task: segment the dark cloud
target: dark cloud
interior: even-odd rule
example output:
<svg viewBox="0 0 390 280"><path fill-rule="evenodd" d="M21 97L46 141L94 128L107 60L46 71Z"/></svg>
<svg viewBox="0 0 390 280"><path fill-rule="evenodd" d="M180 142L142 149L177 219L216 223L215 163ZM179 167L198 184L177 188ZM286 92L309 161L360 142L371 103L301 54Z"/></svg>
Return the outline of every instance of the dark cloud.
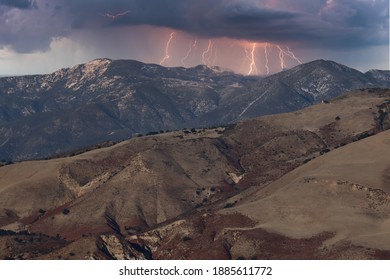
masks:
<svg viewBox="0 0 390 280"><path fill-rule="evenodd" d="M388 15L389 3L382 1L368 1L344 0L342 1L331 1L328 6L320 10L320 15L323 20L335 24L352 28L354 27L361 28L373 28L380 27L380 25L388 23L389 13Z"/></svg>
<svg viewBox="0 0 390 280"><path fill-rule="evenodd" d="M259 41L284 42L299 42L303 45L327 48L345 48L384 44L388 43L388 29L389 3L385 0L304 0L300 1L284 0L261 1L241 0L168 0L164 1L158 0L111 1L108 3L104 1L81 1L72 0L68 2L76 17L74 26L80 28L86 27L91 22L97 23L95 17L97 13L130 10L129 14L113 21L108 19L101 18L101 23L111 26L116 25L137 25L144 24L167 27L180 30L204 37L226 37Z"/></svg>
<svg viewBox="0 0 390 280"><path fill-rule="evenodd" d="M0 6L0 48L5 46L11 48L17 52L22 53L29 53L37 51L45 51L49 49L52 39L56 37L66 36L70 34L70 29L67 22L68 14L57 10L54 1L46 0L26 1L18 0L12 2L14 6ZM0 0L2 4L7 3L12 1Z"/></svg>
<svg viewBox="0 0 390 280"><path fill-rule="evenodd" d="M321 48L352 48L388 44L389 0L265 0L261 1L253 0L113 0L36 0L37 4L30 0L0 0L0 5L4 5L26 9L38 5L38 12L29 15L24 14L20 22L12 21L13 27L6 29L3 23L7 20L0 11L0 33L0 45L7 43L15 48L25 51L42 49L52 37L69 35L72 29L87 29L97 33L100 28L114 28L118 26L147 25L170 28L183 31L201 37L225 37L255 41L286 43L293 43ZM112 15L126 11L131 11L125 15L114 19L103 16L108 13ZM31 43L32 37L36 38L35 43ZM26 38L26 44L22 44L23 38ZM11 24L10 18L7 25ZM4 38L8 38L6 43Z"/></svg>
<svg viewBox="0 0 390 280"><path fill-rule="evenodd" d="M17 8L20 9L28 9L37 8L37 6L34 0L0 0L0 5Z"/></svg>

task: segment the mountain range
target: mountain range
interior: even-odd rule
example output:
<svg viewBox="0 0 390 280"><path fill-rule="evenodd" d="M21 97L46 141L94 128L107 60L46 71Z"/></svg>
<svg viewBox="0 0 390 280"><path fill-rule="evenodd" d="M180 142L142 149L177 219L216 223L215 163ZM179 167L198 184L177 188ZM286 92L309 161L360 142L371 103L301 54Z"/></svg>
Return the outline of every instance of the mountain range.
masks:
<svg viewBox="0 0 390 280"><path fill-rule="evenodd" d="M248 77L221 70L217 67L198 66L193 68L174 67L170 68L128 60L97 59L88 63L57 71L51 74L0 78L0 161L7 162L46 158L66 154L106 142L123 140L140 134L155 133L164 131L225 125L260 116L294 111L336 97L349 90L364 88L383 88L390 87L390 71L373 70L363 73L331 61L319 60L304 64L268 77Z"/></svg>

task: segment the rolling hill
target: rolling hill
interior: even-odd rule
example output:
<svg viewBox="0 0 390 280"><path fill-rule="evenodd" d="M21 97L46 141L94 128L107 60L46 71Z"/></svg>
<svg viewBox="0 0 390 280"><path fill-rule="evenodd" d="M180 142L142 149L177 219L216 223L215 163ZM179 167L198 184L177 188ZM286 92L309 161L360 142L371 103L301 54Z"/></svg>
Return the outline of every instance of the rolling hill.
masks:
<svg viewBox="0 0 390 280"><path fill-rule="evenodd" d="M390 166L388 152L390 120L390 91L378 89L356 90L328 101L295 112L261 117L211 129L184 129L156 135L136 137L112 146L93 150L76 156L47 160L22 162L0 167L0 238L1 258L43 258L148 259L234 259L238 258L305 259L382 259L390 257L390 243L386 237L389 230L389 206L388 173Z"/></svg>

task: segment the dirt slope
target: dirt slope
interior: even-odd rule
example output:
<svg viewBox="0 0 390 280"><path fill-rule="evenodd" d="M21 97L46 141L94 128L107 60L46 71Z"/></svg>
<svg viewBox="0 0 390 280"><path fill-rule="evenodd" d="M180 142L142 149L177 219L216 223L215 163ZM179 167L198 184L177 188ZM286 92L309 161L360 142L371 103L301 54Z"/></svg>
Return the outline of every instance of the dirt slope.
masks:
<svg viewBox="0 0 390 280"><path fill-rule="evenodd" d="M223 259L227 258L264 259L390 259L390 196L389 192L390 150L390 130L335 150L298 168L263 188L254 186L236 196L231 197L228 203L202 209L196 213L138 235L128 237L129 241L148 245L152 249L154 257L160 259Z"/></svg>
<svg viewBox="0 0 390 280"><path fill-rule="evenodd" d="M385 250L390 250L390 186L389 182L390 172L390 132L387 131L377 135L343 147L314 160L303 166L298 168L264 188L254 193L233 210L256 221L256 227L281 234L291 238L309 238L326 231L336 233L333 239L326 241L327 246L342 240L348 240L358 245Z"/></svg>

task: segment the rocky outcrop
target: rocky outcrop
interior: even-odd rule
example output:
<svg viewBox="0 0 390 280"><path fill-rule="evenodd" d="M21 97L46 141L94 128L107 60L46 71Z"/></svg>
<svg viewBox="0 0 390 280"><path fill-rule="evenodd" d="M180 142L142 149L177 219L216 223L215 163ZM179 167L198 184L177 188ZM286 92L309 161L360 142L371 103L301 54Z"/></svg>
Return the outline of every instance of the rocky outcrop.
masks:
<svg viewBox="0 0 390 280"><path fill-rule="evenodd" d="M125 240L121 237L116 235L101 235L97 242L98 247L108 258L118 260L142 260L151 259L151 252L148 247L134 243L133 244Z"/></svg>

